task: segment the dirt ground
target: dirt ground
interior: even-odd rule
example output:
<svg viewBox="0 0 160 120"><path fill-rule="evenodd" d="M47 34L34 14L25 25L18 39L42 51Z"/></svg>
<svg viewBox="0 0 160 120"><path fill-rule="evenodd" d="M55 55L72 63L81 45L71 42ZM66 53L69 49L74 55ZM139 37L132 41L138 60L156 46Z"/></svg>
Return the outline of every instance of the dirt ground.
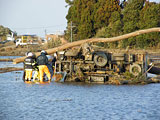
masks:
<svg viewBox="0 0 160 120"><path fill-rule="evenodd" d="M15 43L13 42L9 42L5 44L0 44L0 56L25 56L25 53L29 51L34 52L38 52L42 50L43 49L47 49L47 45L43 44L45 45L39 45L41 44L37 45L29 45L21 47L16 47Z"/></svg>

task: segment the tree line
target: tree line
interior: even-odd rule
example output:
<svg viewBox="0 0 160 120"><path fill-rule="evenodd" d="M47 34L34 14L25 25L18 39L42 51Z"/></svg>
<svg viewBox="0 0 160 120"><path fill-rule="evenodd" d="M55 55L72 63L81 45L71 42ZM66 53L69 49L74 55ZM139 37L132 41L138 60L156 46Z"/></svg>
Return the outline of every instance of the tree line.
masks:
<svg viewBox="0 0 160 120"><path fill-rule="evenodd" d="M65 38L68 40L72 39L71 38L71 33L72 31L73 41L95 37L108 38L117 36L125 34L139 30L144 29L155 27L160 27L160 3L150 2L146 0L124 0L120 2L119 0L65 0L69 7L68 13L66 17L67 21L67 28L65 32ZM141 48L155 47L160 47L160 33L156 32L158 33L152 33L141 35L118 42L110 43L99 43L99 45L104 47L111 48L125 48L128 46L136 47Z"/></svg>

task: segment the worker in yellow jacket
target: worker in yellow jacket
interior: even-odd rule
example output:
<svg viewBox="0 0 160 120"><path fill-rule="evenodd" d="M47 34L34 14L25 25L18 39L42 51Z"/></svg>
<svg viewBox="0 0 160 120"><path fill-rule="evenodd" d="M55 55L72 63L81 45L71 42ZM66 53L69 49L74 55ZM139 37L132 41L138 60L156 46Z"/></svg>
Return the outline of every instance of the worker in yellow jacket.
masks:
<svg viewBox="0 0 160 120"><path fill-rule="evenodd" d="M35 57L34 59L33 54L34 53L30 52L27 54L27 58L25 58L24 63L25 77L25 81L31 81L33 69L33 67L35 64Z"/></svg>
<svg viewBox="0 0 160 120"><path fill-rule="evenodd" d="M48 62L48 59L46 55L47 55L47 52L43 50L41 51L41 55L37 57L36 61L38 65L39 70L40 82L44 83L42 82L44 82L43 80L44 72L47 76L50 83L51 80L51 75L47 66Z"/></svg>

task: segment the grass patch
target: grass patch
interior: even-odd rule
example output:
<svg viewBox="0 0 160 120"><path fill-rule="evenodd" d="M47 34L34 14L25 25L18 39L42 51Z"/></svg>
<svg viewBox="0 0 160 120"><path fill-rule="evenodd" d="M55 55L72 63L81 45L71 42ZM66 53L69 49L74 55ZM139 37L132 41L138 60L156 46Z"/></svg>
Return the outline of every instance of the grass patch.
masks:
<svg viewBox="0 0 160 120"><path fill-rule="evenodd" d="M136 77L131 73L128 71L127 70L124 74L124 75L126 79L126 80L130 80Z"/></svg>

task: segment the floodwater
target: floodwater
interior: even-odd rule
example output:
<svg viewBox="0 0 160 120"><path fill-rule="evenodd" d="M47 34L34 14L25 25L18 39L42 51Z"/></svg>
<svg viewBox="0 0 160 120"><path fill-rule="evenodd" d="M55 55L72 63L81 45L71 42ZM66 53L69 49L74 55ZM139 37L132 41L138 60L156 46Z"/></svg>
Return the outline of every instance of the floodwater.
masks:
<svg viewBox="0 0 160 120"><path fill-rule="evenodd" d="M35 84L25 84L22 80L23 73L20 71L15 72L11 72L0 74L0 120L160 120L160 84L138 85L124 85L120 86L110 85L94 84L66 83L53 83L41 85ZM4 62L0 62L0 66L4 66ZM6 63L9 67L13 63ZM22 63L15 66L22 66Z"/></svg>

